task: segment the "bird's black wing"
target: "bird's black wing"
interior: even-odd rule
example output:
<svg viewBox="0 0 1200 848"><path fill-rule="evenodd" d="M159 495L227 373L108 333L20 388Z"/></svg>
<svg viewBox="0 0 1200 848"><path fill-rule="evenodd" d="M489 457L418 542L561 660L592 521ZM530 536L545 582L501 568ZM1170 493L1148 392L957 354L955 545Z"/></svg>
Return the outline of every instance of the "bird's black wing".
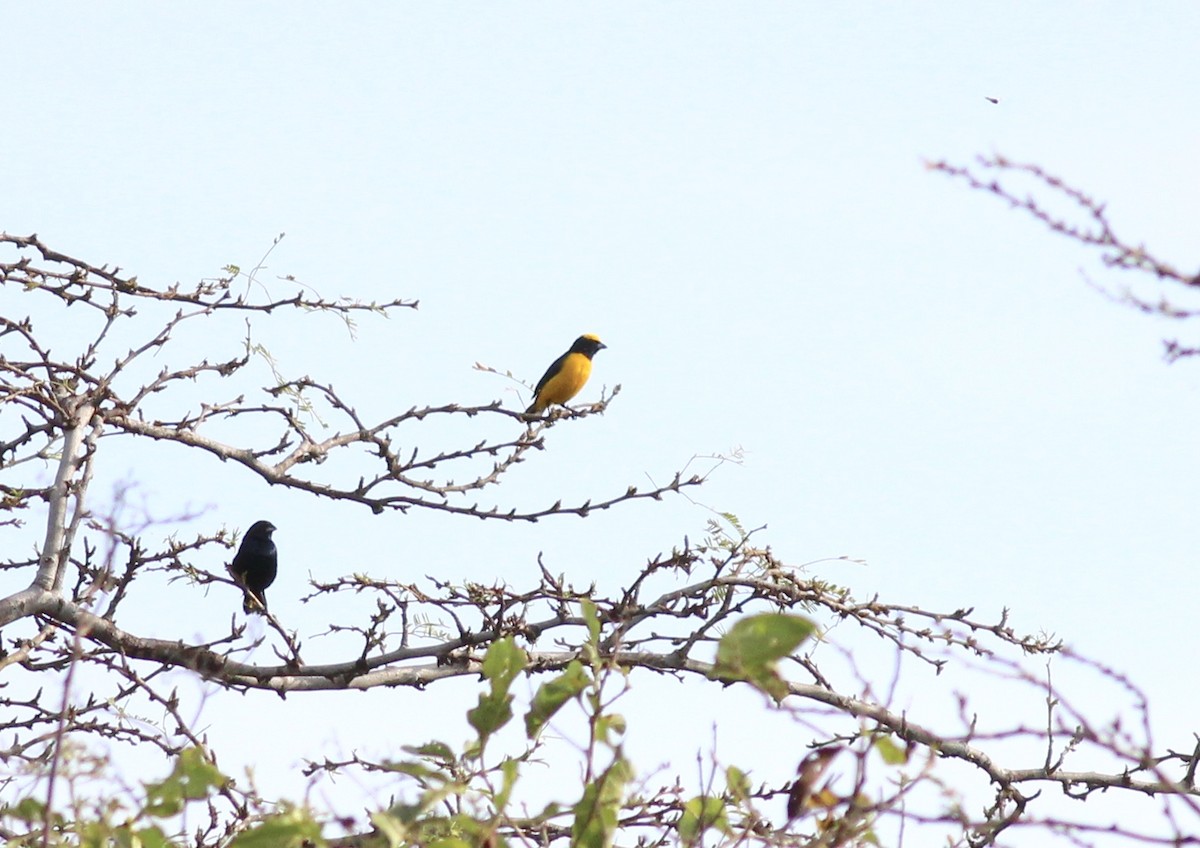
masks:
<svg viewBox="0 0 1200 848"><path fill-rule="evenodd" d="M561 371L565 364L567 358L572 352L568 351L555 360L547 370L538 383L534 391L535 400L546 385L555 375Z"/></svg>

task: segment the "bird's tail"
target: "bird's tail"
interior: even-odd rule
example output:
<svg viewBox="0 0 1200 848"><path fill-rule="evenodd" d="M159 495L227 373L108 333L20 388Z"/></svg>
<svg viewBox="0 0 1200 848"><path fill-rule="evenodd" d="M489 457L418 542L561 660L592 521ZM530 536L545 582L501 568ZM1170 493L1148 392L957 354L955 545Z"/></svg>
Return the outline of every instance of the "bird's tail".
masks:
<svg viewBox="0 0 1200 848"><path fill-rule="evenodd" d="M257 612L258 613L265 613L267 609L265 598L265 593L256 594L247 589L244 589L243 610L247 613Z"/></svg>

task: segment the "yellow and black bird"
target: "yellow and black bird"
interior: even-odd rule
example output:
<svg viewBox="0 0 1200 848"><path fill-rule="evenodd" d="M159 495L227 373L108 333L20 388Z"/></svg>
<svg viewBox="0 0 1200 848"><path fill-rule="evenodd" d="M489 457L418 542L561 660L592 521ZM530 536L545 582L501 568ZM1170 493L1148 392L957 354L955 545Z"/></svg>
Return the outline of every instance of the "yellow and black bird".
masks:
<svg viewBox="0 0 1200 848"><path fill-rule="evenodd" d="M558 358L547 370L536 386L533 403L526 409L526 414L539 415L553 404L563 405L573 398L585 385L591 373L592 357L600 350L606 347L596 335L586 334L576 339L568 351Z"/></svg>

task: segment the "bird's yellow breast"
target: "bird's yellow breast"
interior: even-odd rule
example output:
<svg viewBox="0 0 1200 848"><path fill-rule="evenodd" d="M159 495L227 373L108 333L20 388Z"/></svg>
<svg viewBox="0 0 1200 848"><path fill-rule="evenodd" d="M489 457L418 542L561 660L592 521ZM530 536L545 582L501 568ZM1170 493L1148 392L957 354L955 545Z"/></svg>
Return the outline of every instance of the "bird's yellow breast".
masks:
<svg viewBox="0 0 1200 848"><path fill-rule="evenodd" d="M564 404L575 396L583 387L589 378L593 361L587 356L580 353L570 353L565 356L561 367L545 384L537 396L537 405L541 410L555 404Z"/></svg>

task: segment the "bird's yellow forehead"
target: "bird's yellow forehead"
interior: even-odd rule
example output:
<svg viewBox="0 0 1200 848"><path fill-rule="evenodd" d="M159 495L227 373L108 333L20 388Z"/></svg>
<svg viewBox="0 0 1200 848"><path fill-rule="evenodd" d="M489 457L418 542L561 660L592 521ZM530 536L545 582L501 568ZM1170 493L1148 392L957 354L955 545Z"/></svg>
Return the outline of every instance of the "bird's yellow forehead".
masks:
<svg viewBox="0 0 1200 848"><path fill-rule="evenodd" d="M599 343L601 341L597 335L589 333L584 333L580 338L590 341Z"/></svg>

